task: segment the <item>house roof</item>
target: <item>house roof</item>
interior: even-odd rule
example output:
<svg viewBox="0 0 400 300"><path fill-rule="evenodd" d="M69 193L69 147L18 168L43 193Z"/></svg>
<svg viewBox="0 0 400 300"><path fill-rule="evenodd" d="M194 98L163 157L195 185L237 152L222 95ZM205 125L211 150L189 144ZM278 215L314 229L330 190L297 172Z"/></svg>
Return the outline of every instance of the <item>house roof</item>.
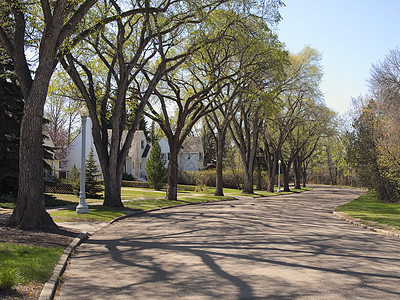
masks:
<svg viewBox="0 0 400 300"><path fill-rule="evenodd" d="M196 137L192 136L186 138L181 148L181 153L196 153L201 151L201 146L202 142L200 137Z"/></svg>
<svg viewBox="0 0 400 300"><path fill-rule="evenodd" d="M143 132L142 130L136 130L132 141L131 146L128 153L128 157L131 156L133 156L134 151L136 150L135 147L135 146L139 144L141 139L141 136ZM121 138L121 144L122 146L125 142L127 135L128 132L127 131L123 131ZM112 130L110 129L108 129L109 141L111 140Z"/></svg>

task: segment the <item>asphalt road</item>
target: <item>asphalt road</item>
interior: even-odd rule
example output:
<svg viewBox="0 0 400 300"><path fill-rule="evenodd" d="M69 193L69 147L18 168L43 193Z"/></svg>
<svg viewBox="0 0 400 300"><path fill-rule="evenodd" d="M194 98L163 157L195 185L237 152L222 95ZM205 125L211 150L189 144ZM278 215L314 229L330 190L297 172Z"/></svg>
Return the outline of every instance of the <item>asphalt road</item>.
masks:
<svg viewBox="0 0 400 300"><path fill-rule="evenodd" d="M357 190L326 187L317 187L312 192L255 199L247 199L175 208L126 219L103 228L78 248L66 273L67 279L62 285L58 299L305 299L400 299L400 246L399 239L384 236L356 227L334 217L331 211L337 206L356 198L361 192Z"/></svg>

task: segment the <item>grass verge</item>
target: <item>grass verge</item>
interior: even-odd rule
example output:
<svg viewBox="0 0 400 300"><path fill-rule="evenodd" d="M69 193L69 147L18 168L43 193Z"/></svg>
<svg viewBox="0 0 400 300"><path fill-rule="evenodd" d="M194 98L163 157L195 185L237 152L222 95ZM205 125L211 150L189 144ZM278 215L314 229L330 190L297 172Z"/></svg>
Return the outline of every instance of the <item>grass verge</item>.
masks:
<svg viewBox="0 0 400 300"><path fill-rule="evenodd" d="M400 230L400 205L391 203L384 203L377 200L376 192L370 190L369 192L350 202L337 208L337 211L345 213L354 218L361 219L363 224L375 226L377 223L382 225L388 229L393 229Z"/></svg>
<svg viewBox="0 0 400 300"><path fill-rule="evenodd" d="M134 210L144 210L153 209L171 206L178 205L194 203L201 202L206 202L224 200L234 199L234 197L226 196L222 196L204 195L206 196L180 197L179 196L178 200L153 199L148 199L141 201L134 201L124 202L124 205Z"/></svg>
<svg viewBox="0 0 400 300"><path fill-rule="evenodd" d="M74 209L66 209L49 212L55 222L109 222L115 218L126 214L133 211L154 209L171 206L201 202L206 202L213 201L234 199L233 197L227 196L222 197L210 195L203 196L181 197L174 201L156 198L157 199L147 199L139 201L124 201L124 207L120 208L111 208L98 205L89 205L89 214L77 214Z"/></svg>
<svg viewBox="0 0 400 300"><path fill-rule="evenodd" d="M105 207L101 205L89 205L89 213L85 214L77 214L75 209L64 209L57 211L53 211L49 213L55 222L109 222L115 218L126 214L130 209L125 207L119 208Z"/></svg>
<svg viewBox="0 0 400 300"><path fill-rule="evenodd" d="M51 275L55 266L58 262L64 250L62 247L52 248L37 247L4 243L0 243L0 290L8 290L18 284L27 284L33 282L37 282L44 283Z"/></svg>

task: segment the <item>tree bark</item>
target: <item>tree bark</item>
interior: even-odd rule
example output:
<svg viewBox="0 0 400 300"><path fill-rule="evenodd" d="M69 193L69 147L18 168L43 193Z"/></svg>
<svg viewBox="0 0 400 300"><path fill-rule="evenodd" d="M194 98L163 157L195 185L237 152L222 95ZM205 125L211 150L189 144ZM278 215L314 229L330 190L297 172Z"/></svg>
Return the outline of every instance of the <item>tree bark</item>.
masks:
<svg viewBox="0 0 400 300"><path fill-rule="evenodd" d="M179 145L171 140L169 140L170 153L170 157L168 167L168 184L166 196L166 200L177 200L177 192L178 170L178 161Z"/></svg>
<svg viewBox="0 0 400 300"><path fill-rule="evenodd" d="M104 173L103 171L103 174L107 174L104 176L104 185L105 189L104 191L105 195L104 199L103 206L112 207L123 207L123 204L121 198L122 171L122 170L119 171L114 168L110 168Z"/></svg>
<svg viewBox="0 0 400 300"><path fill-rule="evenodd" d="M277 161L277 157L276 153L273 155L266 151L265 156L267 163L268 168L269 186L269 192L275 193L274 189L276 178Z"/></svg>
<svg viewBox="0 0 400 300"><path fill-rule="evenodd" d="M12 215L7 224L10 226L16 226L21 229L53 229L57 227L45 209L44 196L43 157L43 137L42 133L44 106L46 98L48 86L53 70L50 65L46 68L42 67L37 73L28 97L25 101L24 110L24 115L22 120L20 136L19 165L19 183L17 203Z"/></svg>
<svg viewBox="0 0 400 300"><path fill-rule="evenodd" d="M295 189L301 189L301 168L302 162L300 156L296 156L294 160L293 166L294 168Z"/></svg>
<svg viewBox="0 0 400 300"><path fill-rule="evenodd" d="M304 189L307 185L307 170L303 170L302 173L302 185Z"/></svg>
<svg viewBox="0 0 400 300"><path fill-rule="evenodd" d="M224 196L223 191L223 162L224 142L222 141L222 137L220 134L217 139L217 146L216 171L216 189L214 195L217 196Z"/></svg>
<svg viewBox="0 0 400 300"><path fill-rule="evenodd" d="M245 167L244 178L244 182L243 193L250 194L254 194L253 177L253 172L254 168L249 167L246 169Z"/></svg>
<svg viewBox="0 0 400 300"><path fill-rule="evenodd" d="M289 182L290 180L290 170L291 162L288 162L287 164L282 161L281 165L283 180L284 191L286 192L290 192Z"/></svg>

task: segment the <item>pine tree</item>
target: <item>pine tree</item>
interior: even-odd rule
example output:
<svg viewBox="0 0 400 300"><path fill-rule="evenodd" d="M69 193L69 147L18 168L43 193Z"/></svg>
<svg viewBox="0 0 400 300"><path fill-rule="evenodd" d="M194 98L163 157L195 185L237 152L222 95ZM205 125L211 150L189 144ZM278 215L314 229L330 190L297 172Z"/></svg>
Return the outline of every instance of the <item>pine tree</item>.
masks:
<svg viewBox="0 0 400 300"><path fill-rule="evenodd" d="M94 152L92 147L89 154L89 155L86 161L85 178L85 186L86 196L89 198L94 198L98 197L97 193L102 192L103 188L99 185L97 180L95 179L100 175L100 171L99 168L96 164L94 157Z"/></svg>
<svg viewBox="0 0 400 300"><path fill-rule="evenodd" d="M80 172L76 166L75 164L74 164L69 174L68 181L72 186L73 190L73 193L77 195L79 198L80 188Z"/></svg>
<svg viewBox="0 0 400 300"><path fill-rule="evenodd" d="M19 144L20 128L23 112L24 103L21 91L17 83L14 72L14 67L11 60L5 55L3 50L0 47L0 196L11 193L16 194L18 186L18 176L19 172L18 168L19 156Z"/></svg>
<svg viewBox="0 0 400 300"><path fill-rule="evenodd" d="M146 168L145 168L147 179L151 186L156 190L160 190L164 186L164 182L167 174L167 170L165 166L166 161L161 152L161 149L158 142L155 142L150 153L150 156L146 164Z"/></svg>

